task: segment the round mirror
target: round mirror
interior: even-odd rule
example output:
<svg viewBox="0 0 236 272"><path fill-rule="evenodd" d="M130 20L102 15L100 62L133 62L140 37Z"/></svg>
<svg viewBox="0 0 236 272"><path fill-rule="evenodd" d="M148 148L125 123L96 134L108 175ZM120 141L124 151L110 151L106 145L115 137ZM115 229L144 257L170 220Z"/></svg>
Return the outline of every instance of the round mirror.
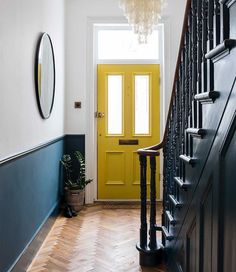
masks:
<svg viewBox="0 0 236 272"><path fill-rule="evenodd" d="M45 119L49 118L51 112L53 107L55 88L55 65L53 48L51 40L47 33L43 33L39 40L37 49L35 74L36 88L37 97L39 109L42 116Z"/></svg>

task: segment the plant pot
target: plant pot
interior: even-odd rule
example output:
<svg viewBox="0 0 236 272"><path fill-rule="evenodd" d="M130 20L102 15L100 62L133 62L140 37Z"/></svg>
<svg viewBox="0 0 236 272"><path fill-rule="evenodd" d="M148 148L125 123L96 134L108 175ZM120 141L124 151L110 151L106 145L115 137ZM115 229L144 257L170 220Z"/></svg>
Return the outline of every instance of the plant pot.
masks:
<svg viewBox="0 0 236 272"><path fill-rule="evenodd" d="M83 209L85 196L85 190L71 190L66 188L65 191L65 197L66 203L72 207L76 212L78 212Z"/></svg>

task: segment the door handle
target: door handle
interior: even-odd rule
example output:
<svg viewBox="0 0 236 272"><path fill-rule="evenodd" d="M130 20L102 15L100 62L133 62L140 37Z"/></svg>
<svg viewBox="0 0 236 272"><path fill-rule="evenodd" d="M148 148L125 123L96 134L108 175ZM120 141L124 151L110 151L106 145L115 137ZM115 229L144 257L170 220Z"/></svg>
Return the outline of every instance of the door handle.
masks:
<svg viewBox="0 0 236 272"><path fill-rule="evenodd" d="M105 113L101 112L95 112L95 118L103 118L105 115Z"/></svg>

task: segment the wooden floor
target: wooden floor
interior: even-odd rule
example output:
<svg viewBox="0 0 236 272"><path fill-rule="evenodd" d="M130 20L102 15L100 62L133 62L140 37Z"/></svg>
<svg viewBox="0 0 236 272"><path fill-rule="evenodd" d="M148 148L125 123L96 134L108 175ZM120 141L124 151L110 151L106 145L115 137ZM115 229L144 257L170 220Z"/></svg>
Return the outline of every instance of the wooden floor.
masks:
<svg viewBox="0 0 236 272"><path fill-rule="evenodd" d="M139 233L139 216L140 210L135 206L94 205L86 208L77 215L79 216L68 219L61 216L57 219L52 229L40 250L27 271L30 272L48 271L53 272L65 272L69 271L74 272L136 272L140 271L147 272L161 272L166 271L163 266L158 268L141 268L139 265L139 256L135 246L138 240ZM161 219L159 215L158 221Z"/></svg>

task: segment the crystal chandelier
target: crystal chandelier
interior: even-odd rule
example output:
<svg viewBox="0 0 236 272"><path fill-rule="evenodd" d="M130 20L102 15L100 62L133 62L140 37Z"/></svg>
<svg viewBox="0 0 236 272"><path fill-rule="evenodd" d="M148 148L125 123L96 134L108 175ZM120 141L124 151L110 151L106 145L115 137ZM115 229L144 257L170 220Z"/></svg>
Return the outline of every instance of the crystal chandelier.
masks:
<svg viewBox="0 0 236 272"><path fill-rule="evenodd" d="M140 44L145 43L147 43L147 40L148 36L152 34L154 26L157 25L158 21L161 17L161 14L162 10L165 0L120 0L120 6L123 10L126 17L127 17L129 24L133 27L134 33L138 35L138 40Z"/></svg>

